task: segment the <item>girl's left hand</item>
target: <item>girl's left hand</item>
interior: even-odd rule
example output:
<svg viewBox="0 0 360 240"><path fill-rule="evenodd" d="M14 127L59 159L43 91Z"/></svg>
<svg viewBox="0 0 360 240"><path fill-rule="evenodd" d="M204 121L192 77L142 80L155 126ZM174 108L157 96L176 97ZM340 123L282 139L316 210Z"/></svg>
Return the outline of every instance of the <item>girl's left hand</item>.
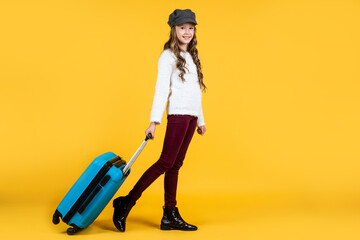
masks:
<svg viewBox="0 0 360 240"><path fill-rule="evenodd" d="M200 128L199 126L197 130L198 134L199 134L203 136L206 131L206 130L205 126L200 126Z"/></svg>

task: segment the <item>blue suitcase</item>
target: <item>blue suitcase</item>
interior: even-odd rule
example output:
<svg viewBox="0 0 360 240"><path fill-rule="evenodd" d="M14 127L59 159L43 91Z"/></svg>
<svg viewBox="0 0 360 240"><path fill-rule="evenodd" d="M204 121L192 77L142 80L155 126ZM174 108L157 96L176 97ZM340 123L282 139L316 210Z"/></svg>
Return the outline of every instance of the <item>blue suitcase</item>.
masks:
<svg viewBox="0 0 360 240"><path fill-rule="evenodd" d="M143 149L151 137L150 133L131 159L128 164L120 157L111 152L103 154L94 159L68 192L58 206L53 216L53 223L58 224L61 218L63 222L73 227L67 229L67 233L71 235L89 226L98 216L109 202L126 179L130 172L130 167Z"/></svg>

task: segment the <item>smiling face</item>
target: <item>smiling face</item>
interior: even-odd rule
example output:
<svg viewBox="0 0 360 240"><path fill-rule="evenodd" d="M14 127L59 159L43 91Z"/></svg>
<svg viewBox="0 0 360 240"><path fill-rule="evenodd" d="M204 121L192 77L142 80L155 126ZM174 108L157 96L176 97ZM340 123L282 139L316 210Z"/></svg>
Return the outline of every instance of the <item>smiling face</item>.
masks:
<svg viewBox="0 0 360 240"><path fill-rule="evenodd" d="M179 40L184 51L185 49L186 51L187 46L193 38L194 34L195 28L193 23L183 23L183 24L176 26L176 33L177 37Z"/></svg>

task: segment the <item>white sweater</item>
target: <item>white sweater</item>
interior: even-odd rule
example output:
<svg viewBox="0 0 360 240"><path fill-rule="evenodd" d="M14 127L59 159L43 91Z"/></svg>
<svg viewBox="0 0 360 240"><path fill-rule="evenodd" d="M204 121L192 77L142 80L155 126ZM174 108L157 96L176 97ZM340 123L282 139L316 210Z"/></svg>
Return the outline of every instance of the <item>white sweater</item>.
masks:
<svg viewBox="0 0 360 240"><path fill-rule="evenodd" d="M185 82L183 82L179 76L180 70L176 68L176 56L170 49L166 49L161 54L158 61L158 73L151 113L150 122L156 122L160 124L167 101L168 101L167 108L167 114L169 115L173 114L180 115L190 115L198 117L197 126L205 126L202 108L202 93L198 78L196 65L194 63L190 53L181 52L180 54L185 58L186 62L185 75L184 73Z"/></svg>

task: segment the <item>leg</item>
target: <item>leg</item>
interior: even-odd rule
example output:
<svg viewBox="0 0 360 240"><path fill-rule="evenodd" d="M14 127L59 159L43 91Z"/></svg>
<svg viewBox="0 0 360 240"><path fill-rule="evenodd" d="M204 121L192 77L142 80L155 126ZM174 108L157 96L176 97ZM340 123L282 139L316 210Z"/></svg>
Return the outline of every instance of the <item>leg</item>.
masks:
<svg viewBox="0 0 360 240"><path fill-rule="evenodd" d="M168 122L167 127L162 154L161 153L160 159L147 170L138 181L134 187L130 192L128 196L124 197L119 197L113 201L114 210L114 214L113 219L114 224L119 231L125 231L125 225L127 216L132 208L140 197L143 191L154 181L162 174L166 171L173 166L177 155L182 144L184 138L186 134L188 124L188 120L177 116L168 116Z"/></svg>
<svg viewBox="0 0 360 240"><path fill-rule="evenodd" d="M134 187L130 192L129 195L134 204L140 197L143 191L149 186L161 175L173 166L182 145L187 132L190 119L183 116L174 115L170 115L168 118L167 128L164 141L163 149L160 157L158 161L151 166L142 176L138 181Z"/></svg>
<svg viewBox="0 0 360 240"><path fill-rule="evenodd" d="M197 118L195 117L191 117L187 131L185 137L178 154L176 158L176 160L172 168L169 169L165 174L164 184L165 196L165 207L168 208L175 208L176 204L177 204L176 197L177 186L178 178L178 174L179 170L182 165L189 145L191 141L197 125Z"/></svg>

